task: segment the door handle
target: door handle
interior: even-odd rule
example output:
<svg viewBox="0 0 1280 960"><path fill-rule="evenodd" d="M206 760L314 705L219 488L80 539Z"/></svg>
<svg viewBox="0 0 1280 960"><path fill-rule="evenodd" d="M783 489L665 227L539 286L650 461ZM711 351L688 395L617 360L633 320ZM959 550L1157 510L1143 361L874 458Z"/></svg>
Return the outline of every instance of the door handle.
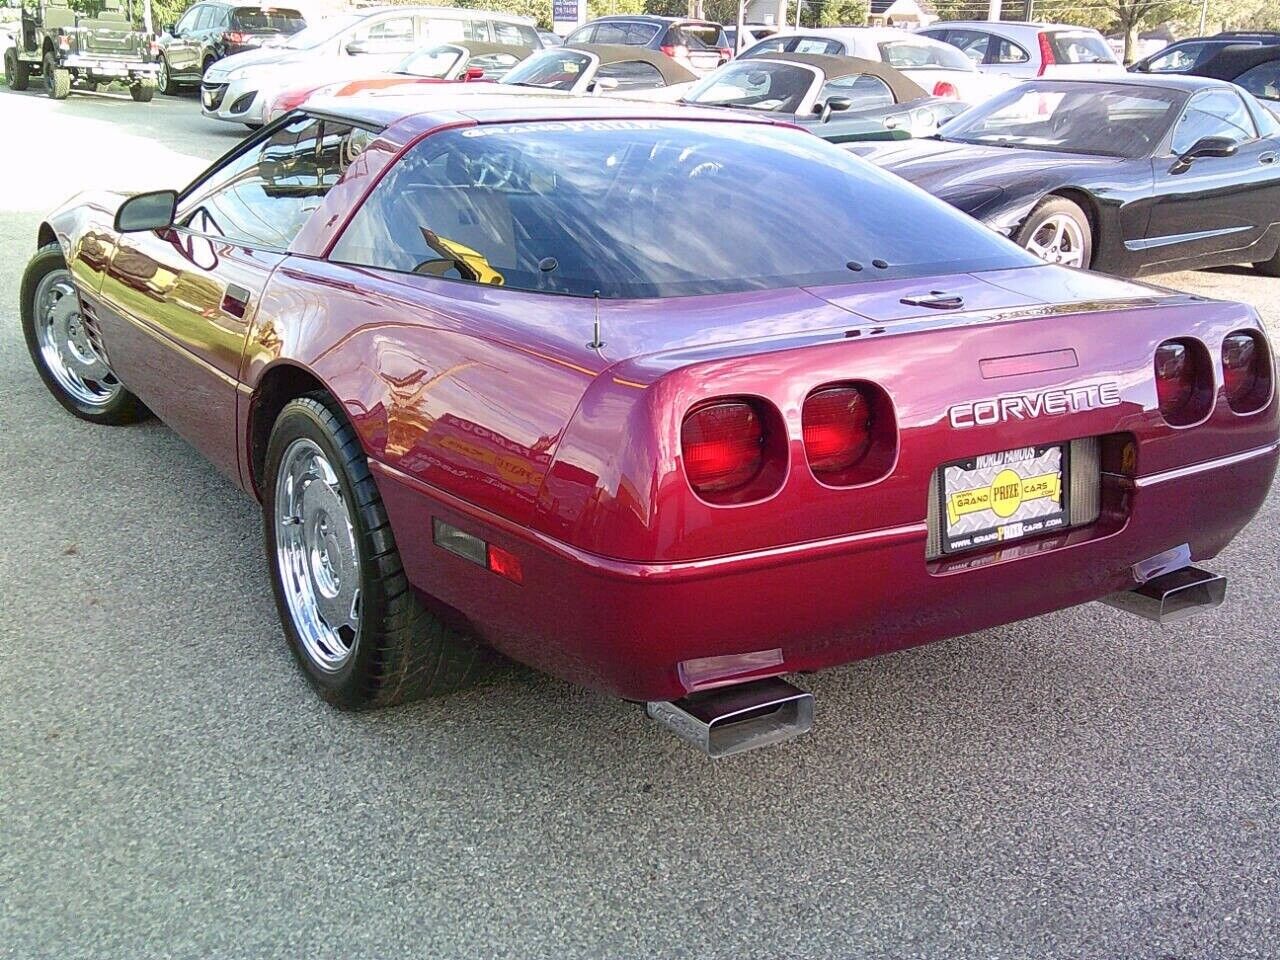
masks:
<svg viewBox="0 0 1280 960"><path fill-rule="evenodd" d="M1275 163L1277 159L1277 154L1274 152L1267 152L1259 156L1259 164L1269 165Z"/></svg>
<svg viewBox="0 0 1280 960"><path fill-rule="evenodd" d="M222 311L239 319L244 319L247 312L249 301L251 295L250 291L235 284L228 284L221 302Z"/></svg>

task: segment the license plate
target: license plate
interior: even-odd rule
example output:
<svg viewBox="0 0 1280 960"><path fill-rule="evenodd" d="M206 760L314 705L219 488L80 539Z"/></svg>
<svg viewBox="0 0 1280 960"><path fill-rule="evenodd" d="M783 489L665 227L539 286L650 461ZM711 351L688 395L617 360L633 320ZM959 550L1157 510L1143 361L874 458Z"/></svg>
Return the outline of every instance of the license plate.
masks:
<svg viewBox="0 0 1280 960"><path fill-rule="evenodd" d="M1066 444L1053 444L982 455L942 466L941 513L944 526L942 544L944 553L953 553L1011 541L1064 528L1068 525L1069 464Z"/></svg>

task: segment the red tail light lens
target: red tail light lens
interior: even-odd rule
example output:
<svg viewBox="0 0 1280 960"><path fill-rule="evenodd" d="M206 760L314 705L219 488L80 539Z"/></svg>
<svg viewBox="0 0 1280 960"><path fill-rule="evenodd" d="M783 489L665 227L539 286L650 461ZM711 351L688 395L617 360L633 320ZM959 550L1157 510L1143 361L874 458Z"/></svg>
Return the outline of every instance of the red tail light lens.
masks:
<svg viewBox="0 0 1280 960"><path fill-rule="evenodd" d="M1224 386L1228 403L1232 410L1238 413L1246 413L1259 409L1266 401L1270 393L1270 372L1269 351L1264 341L1252 333L1237 333L1229 336L1224 340L1222 351Z"/></svg>
<svg viewBox="0 0 1280 960"><path fill-rule="evenodd" d="M684 419L681 438L684 469L691 485L699 494L719 494L734 490L751 482L759 473L764 463L766 432L764 421L752 403L740 400L714 402L693 410Z"/></svg>
<svg viewBox="0 0 1280 960"><path fill-rule="evenodd" d="M718 48L719 55L726 60L732 59L733 55L733 51L731 47L724 47Z"/></svg>
<svg viewBox="0 0 1280 960"><path fill-rule="evenodd" d="M953 99L959 99L958 89L952 83L945 81L940 81L935 84L932 92L934 97Z"/></svg>
<svg viewBox="0 0 1280 960"><path fill-rule="evenodd" d="M1155 358L1155 374L1159 408L1166 419L1176 418L1187 406L1195 392L1195 358L1189 345L1179 341L1168 341L1158 347Z"/></svg>
<svg viewBox="0 0 1280 960"><path fill-rule="evenodd" d="M802 413L803 438L810 467L819 479L834 479L860 462L869 450L872 440L872 407L869 398L855 386L838 386L817 390L806 399Z"/></svg>
<svg viewBox="0 0 1280 960"><path fill-rule="evenodd" d="M688 53L688 48L683 45L662 45L659 50L666 56L673 58L687 57Z"/></svg>
<svg viewBox="0 0 1280 960"><path fill-rule="evenodd" d="M1038 34L1038 42L1041 60L1037 75L1043 75L1047 66L1055 65L1056 61L1051 40L1048 33L1042 32Z"/></svg>
<svg viewBox="0 0 1280 960"><path fill-rule="evenodd" d="M235 31L231 31L224 34L224 38L226 42L234 44L240 44L247 43L250 38L250 34Z"/></svg>

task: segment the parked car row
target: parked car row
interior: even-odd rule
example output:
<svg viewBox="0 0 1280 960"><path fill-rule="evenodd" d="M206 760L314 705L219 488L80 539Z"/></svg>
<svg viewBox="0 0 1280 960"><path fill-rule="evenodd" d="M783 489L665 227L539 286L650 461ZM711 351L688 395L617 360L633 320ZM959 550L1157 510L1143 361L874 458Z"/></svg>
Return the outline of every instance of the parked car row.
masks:
<svg viewBox="0 0 1280 960"><path fill-rule="evenodd" d="M322 699L344 708L379 707L462 688L483 668L485 646L573 682L642 704L647 715L715 757L781 741L810 729L813 696L782 679L1099 599L1161 623L1222 604L1227 582L1206 568L1261 509L1280 460L1280 414L1273 349L1256 310L1044 261L901 178L793 125L794 110L852 92L846 57L778 51L729 63L687 88L725 106L649 103L572 92L612 62L650 63L692 77L678 62L644 46L574 44L530 56L497 83L414 84L304 102L176 190L77 197L41 222L20 289L21 321L35 371L65 410L89 423L121 426L156 414L262 506L264 555L282 632L303 675ZM1026 233L1025 206L1058 212L1062 189L1093 182L1099 229L1063 245L1059 222L1031 231L1040 253L1096 249L1108 267L1136 273L1190 238L1268 264L1280 247L1271 130L1257 101L1221 80L1035 78L957 117L934 139L902 143L944 172L929 189L963 178L977 217ZM515 94L512 76L558 65L546 78L569 89ZM862 72L918 101L923 88L878 62ZM887 166L911 178L913 161Z"/></svg>

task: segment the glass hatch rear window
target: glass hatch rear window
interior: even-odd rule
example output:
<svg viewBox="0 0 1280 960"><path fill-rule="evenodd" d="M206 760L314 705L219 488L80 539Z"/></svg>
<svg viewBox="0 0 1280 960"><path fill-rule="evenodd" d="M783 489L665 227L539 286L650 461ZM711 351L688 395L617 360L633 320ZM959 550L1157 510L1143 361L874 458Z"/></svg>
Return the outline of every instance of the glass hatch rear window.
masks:
<svg viewBox="0 0 1280 960"><path fill-rule="evenodd" d="M252 33L295 34L306 26L305 20L300 12L294 9L254 7L241 7L234 11L232 23L234 29Z"/></svg>
<svg viewBox="0 0 1280 960"><path fill-rule="evenodd" d="M586 120L486 125L431 135L412 148L382 180L336 243L331 259L351 264L545 293L612 298L650 298L735 292L815 284L843 284L1030 265L1038 261L971 219L846 152L803 132L747 123L631 120Z"/></svg>
<svg viewBox="0 0 1280 960"><path fill-rule="evenodd" d="M1103 63L1110 64L1116 62L1114 55L1102 37L1090 32L1055 31L1049 33L1049 40L1057 63L1076 64Z"/></svg>

